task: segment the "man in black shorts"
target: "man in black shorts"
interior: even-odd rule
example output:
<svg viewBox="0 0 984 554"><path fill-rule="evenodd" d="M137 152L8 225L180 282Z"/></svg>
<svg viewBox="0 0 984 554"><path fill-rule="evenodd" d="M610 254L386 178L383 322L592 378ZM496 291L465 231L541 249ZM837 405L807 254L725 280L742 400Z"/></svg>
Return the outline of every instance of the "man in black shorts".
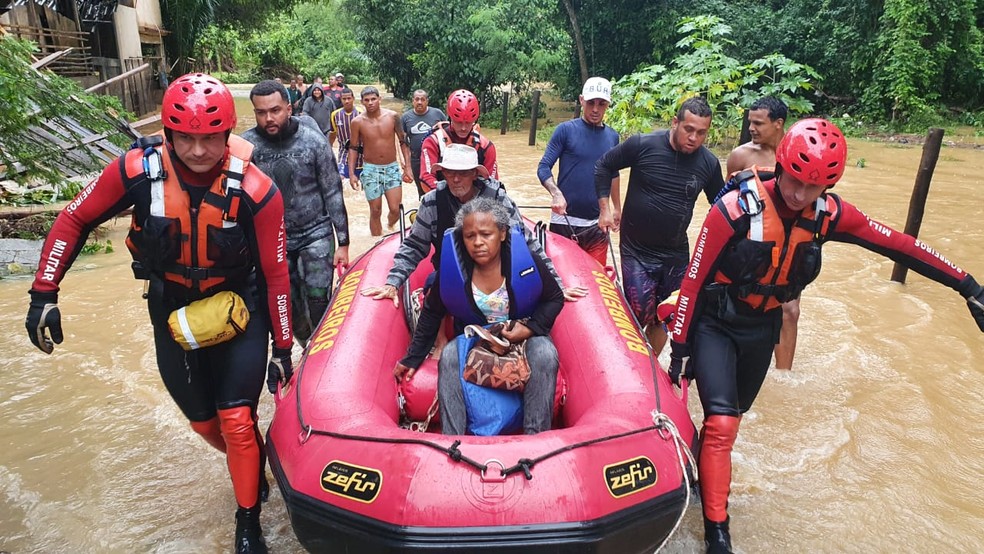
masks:
<svg viewBox="0 0 984 554"><path fill-rule="evenodd" d="M702 190L710 204L724 184L720 160L703 145L710 127L712 111L703 97L694 97L684 101L672 122L671 129L633 136L603 155L595 166L595 186L599 200L599 227L605 231L614 225L614 216L610 206L611 182L621 168L631 167L620 227L620 251L624 294L657 355L662 349L668 337L656 317L656 306L680 286L690 255L687 231L698 195Z"/></svg>

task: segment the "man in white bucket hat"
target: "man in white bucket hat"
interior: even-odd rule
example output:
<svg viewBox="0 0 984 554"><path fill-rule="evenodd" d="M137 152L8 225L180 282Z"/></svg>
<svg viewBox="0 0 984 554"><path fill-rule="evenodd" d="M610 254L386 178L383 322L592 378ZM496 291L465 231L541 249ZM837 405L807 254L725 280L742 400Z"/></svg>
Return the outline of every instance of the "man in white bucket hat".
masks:
<svg viewBox="0 0 984 554"><path fill-rule="evenodd" d="M489 198L502 203L509 212L511 225L522 225L522 220L517 206L508 195L500 182L488 176L488 171L478 160L478 154L474 148L461 144L448 145L438 166L445 176L445 180L439 181L434 189L423 196L415 219L408 235L394 256L394 264L387 277L384 286L366 288L361 294L379 300L389 298L398 308L399 300L398 289L407 281L410 275L434 247L434 254L431 259L435 271L439 268L444 231L454 227L455 217L463 204L477 197ZM588 291L579 287L565 289L565 296L569 301L584 296ZM543 249L536 237L527 231L526 238L531 250L543 254ZM548 268L562 286L561 282L548 258Z"/></svg>

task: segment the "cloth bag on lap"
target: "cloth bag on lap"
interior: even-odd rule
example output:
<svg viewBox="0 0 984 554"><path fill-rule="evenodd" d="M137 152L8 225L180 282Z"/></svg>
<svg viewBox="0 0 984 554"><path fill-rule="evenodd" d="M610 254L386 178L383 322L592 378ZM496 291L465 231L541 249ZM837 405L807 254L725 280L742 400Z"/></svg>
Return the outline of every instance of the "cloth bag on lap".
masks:
<svg viewBox="0 0 984 554"><path fill-rule="evenodd" d="M523 422L523 394L519 392L507 391L480 386L464 380L463 374L468 353L479 339L477 336L469 337L460 334L456 339L457 343L459 370L459 380L463 389L467 418L467 430L477 436L493 436L521 430Z"/></svg>

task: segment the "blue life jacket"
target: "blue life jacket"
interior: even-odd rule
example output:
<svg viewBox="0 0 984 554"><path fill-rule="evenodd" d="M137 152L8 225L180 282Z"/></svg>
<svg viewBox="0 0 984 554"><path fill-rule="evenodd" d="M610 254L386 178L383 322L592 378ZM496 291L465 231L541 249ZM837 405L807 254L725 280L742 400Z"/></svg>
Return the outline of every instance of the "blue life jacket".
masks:
<svg viewBox="0 0 984 554"><path fill-rule="evenodd" d="M523 421L523 393L499 390L473 384L464 380L462 376L468 352L477 341L477 337L467 337L462 334L457 337L459 376L465 401L468 431L477 436L492 436L521 430ZM488 325L487 320L478 307L471 292L471 279L465 265L466 260L471 264L463 244L460 232L449 229L444 234L442 248L443 255L440 262L440 294L448 312L465 324ZM537 306L542 290L542 281L526 241L521 225L511 227L507 240L503 244L503 256L502 261L507 278L506 285L510 300L510 319L530 317Z"/></svg>
<svg viewBox="0 0 984 554"><path fill-rule="evenodd" d="M519 224L511 227L507 240L503 244L503 256L502 260L507 278L506 285L510 300L510 319L528 318L532 315L539 301L542 291L542 280L527 244L523 230ZM441 298L449 313L465 324L475 324L484 325L488 322L477 306L471 293L471 280L466 269L465 262L468 258L461 240L460 231L456 233L453 229L448 229L444 235L442 249L443 256L440 262L440 292Z"/></svg>

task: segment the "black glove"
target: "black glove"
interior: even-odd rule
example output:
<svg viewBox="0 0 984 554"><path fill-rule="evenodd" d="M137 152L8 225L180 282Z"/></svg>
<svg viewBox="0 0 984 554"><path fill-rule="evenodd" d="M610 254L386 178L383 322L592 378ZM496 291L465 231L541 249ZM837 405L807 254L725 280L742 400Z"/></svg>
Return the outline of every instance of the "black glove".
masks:
<svg viewBox="0 0 984 554"><path fill-rule="evenodd" d="M293 370L291 356L291 349L283 349L274 347L273 352L268 367L268 376L267 380L268 390L272 393L276 393L278 380L284 384L290 381L293 374Z"/></svg>
<svg viewBox="0 0 984 554"><path fill-rule="evenodd" d="M681 377L690 380L693 376L692 368L690 365L690 360L689 345L671 341L671 360L668 373L673 384L677 386L681 386Z"/></svg>
<svg viewBox="0 0 984 554"><path fill-rule="evenodd" d="M984 332L984 287L980 286L973 277L968 274L961 282L958 289L960 293L966 300L970 311L981 331Z"/></svg>
<svg viewBox="0 0 984 554"><path fill-rule="evenodd" d="M25 324L31 342L44 353L51 354L55 343L59 344L63 342L63 333L60 318L60 312L57 306L57 292L41 292L30 290L31 301ZM50 339L46 333L50 331Z"/></svg>

